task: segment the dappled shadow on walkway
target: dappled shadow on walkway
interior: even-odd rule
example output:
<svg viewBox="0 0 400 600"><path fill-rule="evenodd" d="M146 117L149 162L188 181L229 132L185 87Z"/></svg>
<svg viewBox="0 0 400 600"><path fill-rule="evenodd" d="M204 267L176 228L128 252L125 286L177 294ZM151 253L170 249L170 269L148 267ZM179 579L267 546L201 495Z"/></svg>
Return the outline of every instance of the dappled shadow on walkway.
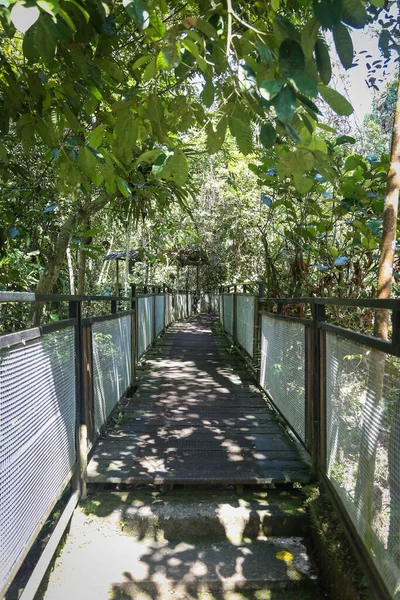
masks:
<svg viewBox="0 0 400 600"><path fill-rule="evenodd" d="M88 483L159 484L236 484L305 482L309 480L309 469L300 456L295 445L284 432L239 358L231 353L226 337L212 330L214 316L202 315L172 326L152 350L147 353L137 393L127 402L115 428L97 445L88 469Z"/></svg>

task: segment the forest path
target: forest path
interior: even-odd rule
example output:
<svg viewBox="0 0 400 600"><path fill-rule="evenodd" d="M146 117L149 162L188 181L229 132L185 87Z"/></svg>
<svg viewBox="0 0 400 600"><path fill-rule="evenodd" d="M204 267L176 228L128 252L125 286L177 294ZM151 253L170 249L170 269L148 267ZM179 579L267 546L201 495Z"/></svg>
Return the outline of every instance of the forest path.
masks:
<svg viewBox="0 0 400 600"><path fill-rule="evenodd" d="M310 478L310 470L300 455L296 445L283 430L241 359L232 353L226 336L217 332L213 326L215 317L208 315L201 315L184 322L175 323L146 355L141 367L138 391L126 403L113 429L97 444L88 467L88 483L129 484L224 484L307 483Z"/></svg>

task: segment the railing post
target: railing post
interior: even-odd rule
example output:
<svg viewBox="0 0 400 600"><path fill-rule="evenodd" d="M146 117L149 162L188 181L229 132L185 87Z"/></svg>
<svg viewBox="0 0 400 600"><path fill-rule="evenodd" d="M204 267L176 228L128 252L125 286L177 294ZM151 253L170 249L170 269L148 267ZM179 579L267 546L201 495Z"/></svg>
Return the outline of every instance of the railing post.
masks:
<svg viewBox="0 0 400 600"><path fill-rule="evenodd" d="M136 284L131 284L131 310L135 310L131 315L131 384L133 384L136 378L136 349L137 341L136 343L137 320L137 309L136 288Z"/></svg>
<svg viewBox="0 0 400 600"><path fill-rule="evenodd" d="M116 314L117 312L117 300L111 300L111 314Z"/></svg>
<svg viewBox="0 0 400 600"><path fill-rule="evenodd" d="M392 328L392 345L397 347L398 349L400 346L400 311L398 310L393 309L391 314Z"/></svg>
<svg viewBox="0 0 400 600"><path fill-rule="evenodd" d="M190 314L189 316L189 293L187 289L186 292L186 305L187 309L186 318L189 318Z"/></svg>
<svg viewBox="0 0 400 600"><path fill-rule="evenodd" d="M153 308L153 314L152 333L153 343L155 343L156 339L156 301L157 297L156 292L156 288L154 285L152 288Z"/></svg>
<svg viewBox="0 0 400 600"><path fill-rule="evenodd" d="M261 342L262 336L261 332L262 328L262 317L261 310L263 306L262 302L264 295L264 281L260 280L257 282L258 288L258 298L256 302L256 307L254 341L254 358L257 362L256 363L256 368L258 372L260 372L261 362Z"/></svg>
<svg viewBox="0 0 400 600"><path fill-rule="evenodd" d="M237 292L236 294L237 287L238 286L234 285L233 300L233 339L236 344L237 342Z"/></svg>
<svg viewBox="0 0 400 600"><path fill-rule="evenodd" d="M313 315L313 338L314 360L313 369L314 373L313 384L313 438L311 452L313 463L314 476L317 476L317 472L320 467L325 470L326 466L326 335L324 331L319 328L319 323L323 322L326 318L325 305L315 303L312 305Z"/></svg>
<svg viewBox="0 0 400 600"><path fill-rule="evenodd" d="M247 293L247 285L245 284L243 284L243 293Z"/></svg>
<svg viewBox="0 0 400 600"><path fill-rule="evenodd" d="M76 451L77 461L76 468L72 483L74 490L79 492L82 499L86 498L86 481L87 459L87 438L86 411L84 389L84 369L83 360L82 337L81 308L81 302L73 300L69 302L69 317L75 319L75 363L76 385Z"/></svg>

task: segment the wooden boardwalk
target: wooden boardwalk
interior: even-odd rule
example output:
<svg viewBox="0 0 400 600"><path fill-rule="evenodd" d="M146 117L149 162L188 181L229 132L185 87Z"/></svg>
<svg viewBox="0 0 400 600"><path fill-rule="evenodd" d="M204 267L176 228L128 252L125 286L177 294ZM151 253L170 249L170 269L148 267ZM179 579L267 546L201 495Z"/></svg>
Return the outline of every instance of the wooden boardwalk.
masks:
<svg viewBox="0 0 400 600"><path fill-rule="evenodd" d="M98 441L88 467L88 483L161 484L238 484L308 482L310 478L309 468L298 453L297 446L284 432L238 357L229 352L229 344L225 336L214 334L212 330L213 317L201 315L186 322L174 324L148 353L136 394L128 400L123 410L123 416L105 438Z"/></svg>

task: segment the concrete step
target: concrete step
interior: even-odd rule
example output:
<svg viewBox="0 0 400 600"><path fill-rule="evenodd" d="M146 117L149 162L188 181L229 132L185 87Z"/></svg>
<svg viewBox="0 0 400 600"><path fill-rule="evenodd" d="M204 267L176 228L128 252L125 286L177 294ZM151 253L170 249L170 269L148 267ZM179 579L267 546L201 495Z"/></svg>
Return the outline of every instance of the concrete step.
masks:
<svg viewBox="0 0 400 600"><path fill-rule="evenodd" d="M68 537L51 573L47 590L41 597L47 600L69 600L73 598L88 600L151 600L204 599L226 600L242 598L294 600L317 597L318 582L313 563L308 552L307 543L302 537L271 536L245 541L237 541L228 537L218 540L201 537L189 540L150 539L145 535L133 537L126 521L117 511L98 498L97 514L90 511L88 502L75 512ZM127 509L135 505L133 496L130 501L126 498ZM137 497L135 507L139 509Z"/></svg>
<svg viewBox="0 0 400 600"><path fill-rule="evenodd" d="M294 491L244 491L239 496L231 491L201 490L188 491L174 490L163 496L159 493L142 492L138 491L133 494L126 492L98 492L83 505L83 509L89 514L107 516L113 521L123 522L125 532L139 538L163 539L176 541L208 539L218 541L228 540L235 544L268 536L293 536L300 537L308 534L308 520L305 512L303 495Z"/></svg>

